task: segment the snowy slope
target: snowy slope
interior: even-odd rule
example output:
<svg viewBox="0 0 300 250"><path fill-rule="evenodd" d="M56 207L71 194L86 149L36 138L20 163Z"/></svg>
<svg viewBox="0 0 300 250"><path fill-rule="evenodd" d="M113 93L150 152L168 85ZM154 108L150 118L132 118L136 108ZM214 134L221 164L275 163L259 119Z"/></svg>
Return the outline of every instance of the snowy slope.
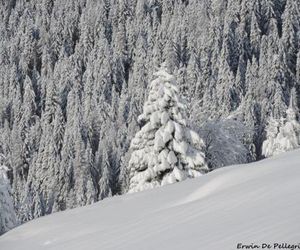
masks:
<svg viewBox="0 0 300 250"><path fill-rule="evenodd" d="M300 149L270 159L246 165L223 168L199 178L153 190L108 199L90 206L59 213L44 217L25 224L3 235L0 239L0 250L31 250L50 249L56 250L131 249L199 249L203 250L236 249L237 243L262 243L285 242L293 244L299 243L300 237Z"/></svg>

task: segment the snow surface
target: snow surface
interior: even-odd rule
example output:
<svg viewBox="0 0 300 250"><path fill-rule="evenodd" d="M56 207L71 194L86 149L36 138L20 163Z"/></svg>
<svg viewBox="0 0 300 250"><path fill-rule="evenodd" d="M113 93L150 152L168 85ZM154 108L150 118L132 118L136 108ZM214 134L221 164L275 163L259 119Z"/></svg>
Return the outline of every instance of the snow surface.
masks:
<svg viewBox="0 0 300 250"><path fill-rule="evenodd" d="M237 249L237 244L286 242L292 244L299 244L300 234L300 149L277 156L273 158L250 164L233 166L219 169L209 174L183 182L143 192L110 198L92 205L58 213L35 220L18 227L0 237L0 250L39 250L43 249L67 250L120 249L125 250L140 249L206 249L213 250L222 249L226 250Z"/></svg>

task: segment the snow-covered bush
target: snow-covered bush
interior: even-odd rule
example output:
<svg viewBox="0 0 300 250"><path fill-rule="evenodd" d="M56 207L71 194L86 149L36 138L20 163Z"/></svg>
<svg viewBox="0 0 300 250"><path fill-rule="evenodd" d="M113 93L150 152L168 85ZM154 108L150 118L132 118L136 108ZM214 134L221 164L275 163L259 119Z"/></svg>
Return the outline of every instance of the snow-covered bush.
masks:
<svg viewBox="0 0 300 250"><path fill-rule="evenodd" d="M249 162L254 160L255 146L251 143L249 143L250 139L253 135L253 131L245 126L242 122L232 119L225 119L227 120L213 121L208 121L203 124L199 130L199 134L204 141L206 146L205 153L207 162L210 169L215 169L217 168L235 164L241 164Z"/></svg>
<svg viewBox="0 0 300 250"><path fill-rule="evenodd" d="M6 166L2 165L1 161L2 156L0 154L0 235L6 232L11 229L17 225L17 221L13 204L13 199L12 201L10 185L7 175L7 171L8 169Z"/></svg>
<svg viewBox="0 0 300 250"><path fill-rule="evenodd" d="M263 143L262 150L262 154L267 157L269 157L288 151L295 149L300 147L300 124L297 118L298 112L296 104L296 97L295 90L293 90L291 95L289 107L286 112L286 118L282 118L278 120L271 118L266 129L267 134L267 138Z"/></svg>
<svg viewBox="0 0 300 250"><path fill-rule="evenodd" d="M151 82L149 96L143 108L143 112L139 117L140 123L144 125L131 142L131 148L132 153L129 163L129 192L135 192L181 181L187 178L195 177L199 176L207 170L204 153L202 151L204 145L203 141L196 132L188 128L184 115L186 110L186 106L182 102L178 95L179 91L175 84L175 78L171 75L167 73L163 65L160 70L154 74L157 78Z"/></svg>

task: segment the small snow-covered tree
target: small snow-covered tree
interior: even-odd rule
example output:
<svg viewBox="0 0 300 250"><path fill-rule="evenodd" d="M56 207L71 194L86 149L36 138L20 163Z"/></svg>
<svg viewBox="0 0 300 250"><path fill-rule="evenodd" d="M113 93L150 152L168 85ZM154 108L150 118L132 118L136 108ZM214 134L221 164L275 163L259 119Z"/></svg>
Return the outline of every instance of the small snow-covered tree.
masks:
<svg viewBox="0 0 300 250"><path fill-rule="evenodd" d="M263 143L262 150L262 154L267 157L273 156L283 152L289 151L294 149L300 147L300 124L297 117L298 113L297 105L296 92L293 88L291 94L289 107L286 112L286 118L281 118L280 121L271 119L267 127L267 139Z"/></svg>
<svg viewBox="0 0 300 250"><path fill-rule="evenodd" d="M275 143L279 132L280 126L280 121L271 117L266 128L267 138L263 143L262 148L262 154L267 157L273 156Z"/></svg>
<svg viewBox="0 0 300 250"><path fill-rule="evenodd" d="M12 199L11 192L10 184L7 176L7 172L8 168L6 166L2 165L0 161L0 235L15 227L17 224L17 220ZM0 160L1 160L1 154L0 156Z"/></svg>
<svg viewBox="0 0 300 250"><path fill-rule="evenodd" d="M149 96L143 108L143 112L139 117L139 123L144 124L139 132L135 136L131 143L130 148L132 152L129 164L129 192L135 192L181 181L185 179L199 176L207 170L204 153L202 151L204 143L197 133L187 127L187 123L184 117L186 107L182 102L179 96L179 91L175 84L176 82L174 77L166 72L164 63L160 70L154 74L157 78L151 82Z"/></svg>
<svg viewBox="0 0 300 250"><path fill-rule="evenodd" d="M244 125L241 121L228 117L227 119L215 121L206 121L199 129L199 134L203 139L205 143L205 150L206 160L209 168L213 170L222 167L235 164L242 164L253 161L255 157L254 153L255 147L253 143L249 143L249 138L252 138L254 133L253 129Z"/></svg>

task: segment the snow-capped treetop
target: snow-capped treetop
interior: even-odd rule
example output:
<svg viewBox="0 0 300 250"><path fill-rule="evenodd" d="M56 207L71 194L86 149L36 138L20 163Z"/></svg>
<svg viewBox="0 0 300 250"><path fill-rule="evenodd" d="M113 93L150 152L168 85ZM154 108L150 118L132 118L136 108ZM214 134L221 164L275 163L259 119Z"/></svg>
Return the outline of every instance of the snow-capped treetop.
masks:
<svg viewBox="0 0 300 250"><path fill-rule="evenodd" d="M185 110L185 106L182 102L178 97L179 91L175 85L176 81L174 76L167 73L165 64L162 64L162 67L156 72L153 74L158 78L151 82L149 96L144 106L143 113L138 117L139 122L152 120L152 125L155 125L155 120L159 118L158 115L161 111L161 123L166 123L168 120L168 116L167 111L170 107L171 104L171 112L175 119L177 118L177 122L181 123L182 125L186 125L186 121L183 118L181 112Z"/></svg>
<svg viewBox="0 0 300 250"><path fill-rule="evenodd" d="M289 102L289 106L286 112L287 116L287 119L290 120L297 120L297 116L299 113L299 111L297 105L297 101L296 90L294 87L291 92L290 100Z"/></svg>
<svg viewBox="0 0 300 250"><path fill-rule="evenodd" d="M129 163L130 178L129 191L134 192L184 180L189 177L195 177L200 175L207 170L204 153L201 150L204 145L203 141L196 132L188 128L184 115L186 107L179 97L179 91L176 85L176 81L173 75L167 73L165 65L161 65L163 66L154 74L157 78L151 82L149 95L143 109L143 113L139 117L139 122L145 125L141 129L135 136L131 143L132 154Z"/></svg>

